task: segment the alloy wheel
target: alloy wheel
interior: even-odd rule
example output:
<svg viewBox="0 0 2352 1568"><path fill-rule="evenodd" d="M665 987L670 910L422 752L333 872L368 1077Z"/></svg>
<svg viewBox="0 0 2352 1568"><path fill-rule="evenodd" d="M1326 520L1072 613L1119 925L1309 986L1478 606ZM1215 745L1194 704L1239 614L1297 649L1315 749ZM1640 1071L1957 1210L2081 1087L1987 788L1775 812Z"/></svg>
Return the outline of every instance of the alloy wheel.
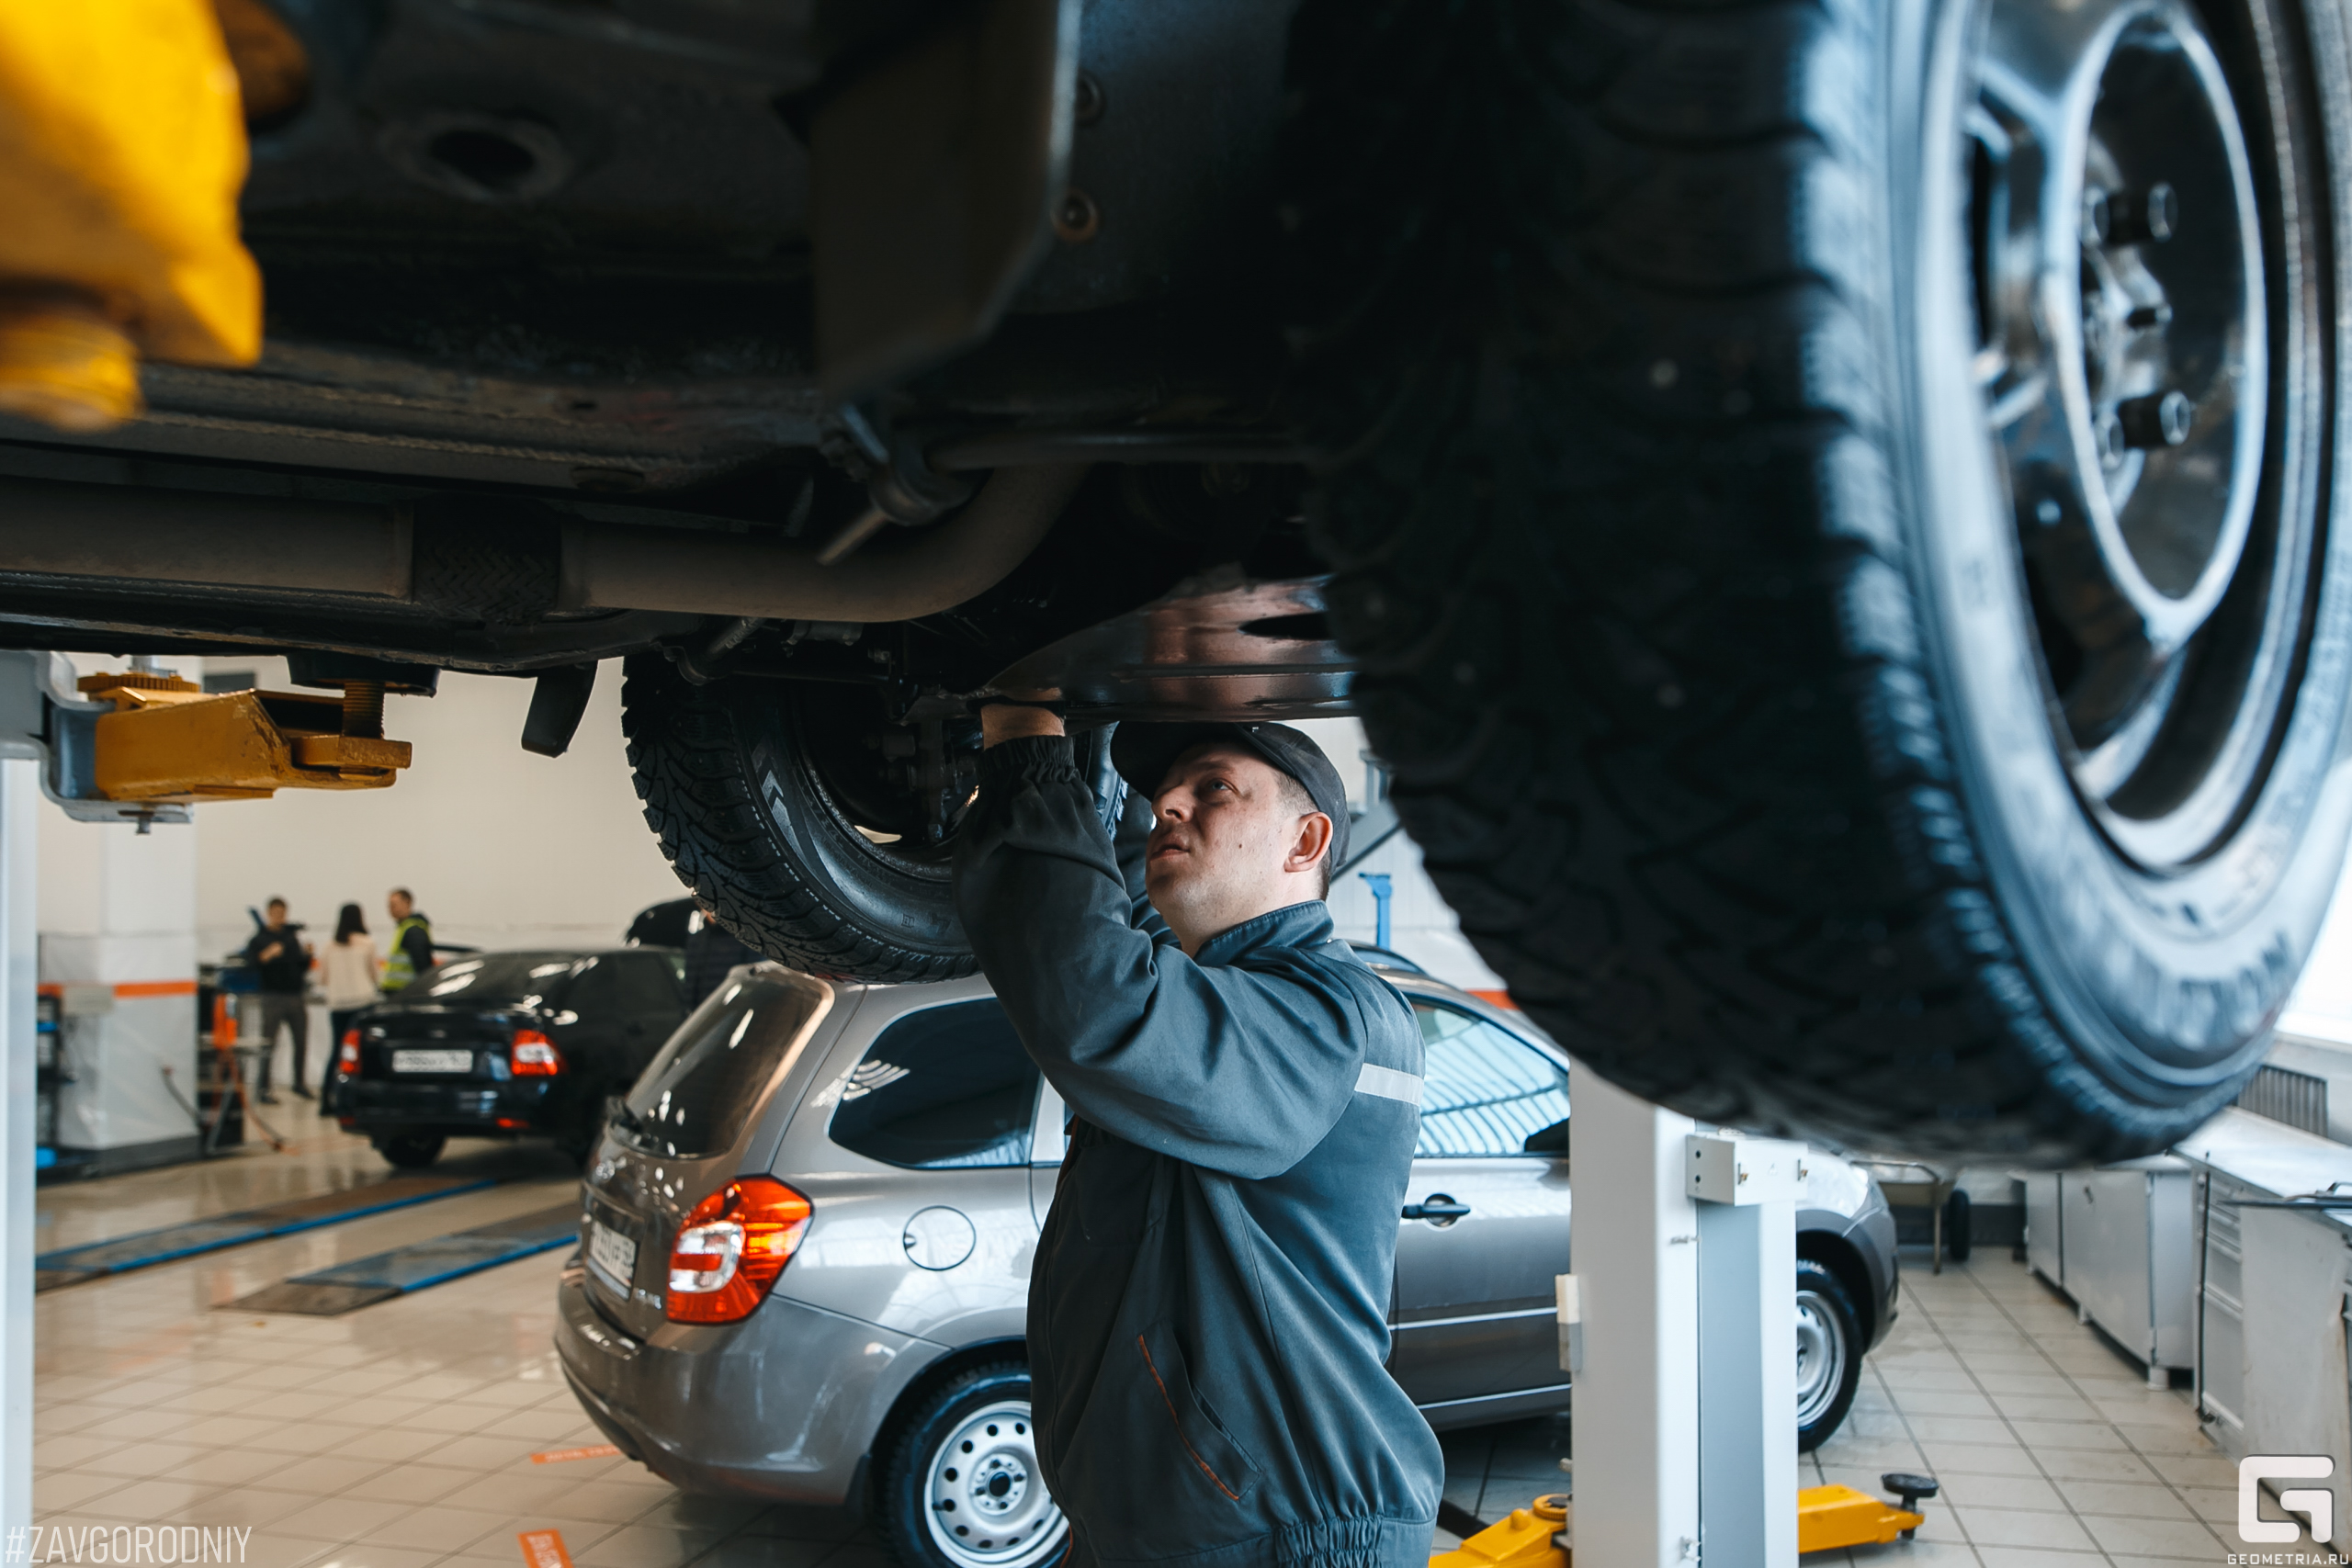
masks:
<svg viewBox="0 0 2352 1568"><path fill-rule="evenodd" d="M2000 0L1987 8L1966 133L1969 266L1975 317L1974 378L2015 517L2055 740L2080 805L2125 862L2157 874L2191 864L2236 828L2262 783L2291 682L2300 624L2299 569L2312 544L2263 483L2272 412L2262 220L2245 140L2222 66L2195 12L2180 0L2097 0L2072 7Z"/></svg>

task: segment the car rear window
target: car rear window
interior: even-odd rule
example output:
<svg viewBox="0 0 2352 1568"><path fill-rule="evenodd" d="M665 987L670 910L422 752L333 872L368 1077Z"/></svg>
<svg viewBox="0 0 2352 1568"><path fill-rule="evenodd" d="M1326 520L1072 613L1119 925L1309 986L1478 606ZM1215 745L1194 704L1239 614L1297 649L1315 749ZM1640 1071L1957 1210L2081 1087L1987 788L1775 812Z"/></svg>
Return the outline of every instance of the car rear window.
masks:
<svg viewBox="0 0 2352 1568"><path fill-rule="evenodd" d="M1000 1004L991 998L927 1008L901 1018L888 1026L833 1090L840 1100L829 1130L833 1142L866 1157L902 1168L936 1169L1027 1165L1040 1076Z"/></svg>
<svg viewBox="0 0 2352 1568"><path fill-rule="evenodd" d="M537 1005L537 999L571 972L584 955L575 953L539 951L490 953L461 958L434 967L396 995L401 999L424 999L470 1006Z"/></svg>
<svg viewBox="0 0 2352 1568"><path fill-rule="evenodd" d="M625 1098L619 1130L633 1142L674 1157L696 1157L723 1152L732 1146L775 1072L831 998L831 992L818 982L778 976L747 978L721 987L673 1034Z"/></svg>

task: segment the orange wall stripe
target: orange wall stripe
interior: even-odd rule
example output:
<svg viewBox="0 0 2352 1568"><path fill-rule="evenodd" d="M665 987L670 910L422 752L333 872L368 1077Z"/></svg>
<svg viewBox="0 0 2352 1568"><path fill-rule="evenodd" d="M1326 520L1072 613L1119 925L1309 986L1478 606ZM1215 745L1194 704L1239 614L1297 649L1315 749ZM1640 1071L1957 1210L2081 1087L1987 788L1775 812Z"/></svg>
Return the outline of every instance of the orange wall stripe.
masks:
<svg viewBox="0 0 2352 1568"><path fill-rule="evenodd" d="M122 982L112 985L112 993L119 998L195 995L198 988L196 979L183 979ZM61 997L66 987L59 983L43 983L36 987L40 996Z"/></svg>
<svg viewBox="0 0 2352 1568"><path fill-rule="evenodd" d="M1506 989L1473 989L1468 993L1498 1008L1511 1010L1520 1010Z"/></svg>

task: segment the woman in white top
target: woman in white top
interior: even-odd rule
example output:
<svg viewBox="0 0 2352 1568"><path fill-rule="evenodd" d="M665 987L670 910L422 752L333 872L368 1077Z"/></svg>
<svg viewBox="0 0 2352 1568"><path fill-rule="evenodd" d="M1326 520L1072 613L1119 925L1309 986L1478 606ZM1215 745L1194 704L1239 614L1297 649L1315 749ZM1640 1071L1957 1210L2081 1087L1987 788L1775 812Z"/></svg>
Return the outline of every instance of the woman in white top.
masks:
<svg viewBox="0 0 2352 1568"><path fill-rule="evenodd" d="M352 1029L358 1011L375 1001L379 994L380 958L366 927L360 904L347 903L342 907L334 941L318 952L326 1004L330 1010L330 1040L335 1043L329 1055L330 1066L319 1099L320 1114L331 1113L332 1100L328 1092L340 1068L340 1047Z"/></svg>

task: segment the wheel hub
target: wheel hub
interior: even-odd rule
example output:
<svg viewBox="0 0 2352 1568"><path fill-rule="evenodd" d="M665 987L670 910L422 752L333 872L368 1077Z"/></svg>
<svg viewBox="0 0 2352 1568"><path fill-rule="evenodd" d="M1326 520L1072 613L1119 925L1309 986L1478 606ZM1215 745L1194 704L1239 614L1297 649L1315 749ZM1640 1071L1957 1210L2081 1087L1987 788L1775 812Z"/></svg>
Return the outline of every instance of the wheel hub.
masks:
<svg viewBox="0 0 2352 1568"><path fill-rule="evenodd" d="M1799 1292L1796 1311L1796 1397L1799 1427L1811 1425L1835 1399L1843 1381L1845 1348L1828 1310L1813 1292Z"/></svg>
<svg viewBox="0 0 2352 1568"><path fill-rule="evenodd" d="M927 1522L933 1540L954 1562L967 1568L1021 1568L1042 1561L1058 1550L1068 1526L1039 1475L1030 1411L1024 1402L1009 1401L989 1405L963 1421L933 1452L929 1473Z"/></svg>
<svg viewBox="0 0 2352 1568"><path fill-rule="evenodd" d="M2182 756L2183 667L2211 626L2245 561L2261 483L2267 397L2267 335L2259 209L2245 142L2222 67L2189 8L2178 0L2099 0L2072 7L2000 0L1988 19L1977 105L1968 122L1972 255L1978 333L1975 369L2012 497L2060 742L2081 795L2128 853L2176 864L2210 842L2211 813L2187 819L2175 810L2215 759Z"/></svg>

